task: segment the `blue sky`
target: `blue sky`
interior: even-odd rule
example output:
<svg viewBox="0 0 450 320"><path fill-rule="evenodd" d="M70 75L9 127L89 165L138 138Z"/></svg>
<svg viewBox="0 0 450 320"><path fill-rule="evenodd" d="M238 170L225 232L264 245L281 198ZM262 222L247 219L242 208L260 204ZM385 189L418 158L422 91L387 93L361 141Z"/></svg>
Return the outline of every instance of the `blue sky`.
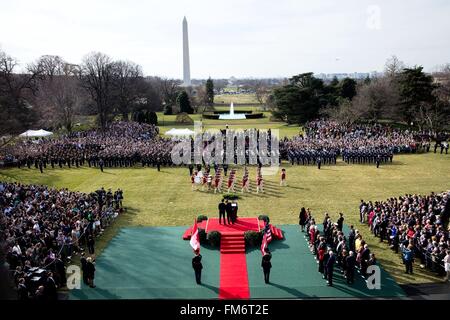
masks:
<svg viewBox="0 0 450 320"><path fill-rule="evenodd" d="M325 0L305 1L299 0L228 0L224 1L206 0L127 0L81 0L77 1L59 0L0 0L0 48L24 63L29 62L44 54L60 55L71 63L79 63L84 55L91 51L101 51L114 58L131 60L143 66L144 74L182 78L182 18L186 15L189 27L192 78L253 77L281 77L311 71L320 73L381 71L387 58L394 54L409 65L419 64L429 71L442 64L450 62L450 0L403 0L389 1L343 0L339 1Z"/></svg>

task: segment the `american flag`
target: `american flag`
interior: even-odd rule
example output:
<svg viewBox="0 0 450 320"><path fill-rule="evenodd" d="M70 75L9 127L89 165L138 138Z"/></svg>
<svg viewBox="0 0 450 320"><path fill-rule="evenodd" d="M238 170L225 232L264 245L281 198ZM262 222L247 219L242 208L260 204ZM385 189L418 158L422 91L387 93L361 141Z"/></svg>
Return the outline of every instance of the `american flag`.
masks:
<svg viewBox="0 0 450 320"><path fill-rule="evenodd" d="M266 254L265 253L265 250L268 246L272 239L272 235L270 227L270 224L267 223L264 230L263 238L261 248L262 255Z"/></svg>

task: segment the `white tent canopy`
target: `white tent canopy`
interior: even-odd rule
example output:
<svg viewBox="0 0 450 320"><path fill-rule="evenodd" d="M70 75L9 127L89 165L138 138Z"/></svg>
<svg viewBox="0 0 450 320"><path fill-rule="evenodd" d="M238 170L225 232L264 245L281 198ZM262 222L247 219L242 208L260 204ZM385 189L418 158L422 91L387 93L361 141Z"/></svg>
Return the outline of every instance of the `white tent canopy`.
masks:
<svg viewBox="0 0 450 320"><path fill-rule="evenodd" d="M38 130L29 130L21 134L20 133L20 137L46 137L52 135L53 135L53 133L42 129Z"/></svg>
<svg viewBox="0 0 450 320"><path fill-rule="evenodd" d="M186 128L182 129L177 129L173 128L164 134L177 137L182 136L189 136L194 134L194 131L191 130Z"/></svg>

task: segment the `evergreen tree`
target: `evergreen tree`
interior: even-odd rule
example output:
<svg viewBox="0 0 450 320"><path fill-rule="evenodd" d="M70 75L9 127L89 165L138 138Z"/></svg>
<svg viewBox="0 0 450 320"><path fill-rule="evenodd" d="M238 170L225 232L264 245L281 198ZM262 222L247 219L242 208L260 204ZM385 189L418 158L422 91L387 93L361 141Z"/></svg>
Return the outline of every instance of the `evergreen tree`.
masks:
<svg viewBox="0 0 450 320"><path fill-rule="evenodd" d="M341 97L345 99L352 100L355 95L356 97L356 86L357 84L355 80L350 78L344 78L340 84L340 97Z"/></svg>
<svg viewBox="0 0 450 320"><path fill-rule="evenodd" d="M171 115L173 114L173 110L171 105L168 104L164 106L164 109L163 114L166 115Z"/></svg>
<svg viewBox="0 0 450 320"><path fill-rule="evenodd" d="M191 105L191 103L188 95L186 91L183 90L178 96L177 99L177 103L179 107L180 111L180 113L185 113L192 114L194 111Z"/></svg>
<svg viewBox="0 0 450 320"><path fill-rule="evenodd" d="M149 112L149 121L148 123L153 125L157 125L158 124L158 120L157 115L154 111L150 111L152 112Z"/></svg>
<svg viewBox="0 0 450 320"><path fill-rule="evenodd" d="M207 82L206 80L206 96L207 104L211 106L213 105L214 101L214 84L212 79L211 78L208 78Z"/></svg>
<svg viewBox="0 0 450 320"><path fill-rule="evenodd" d="M420 115L424 114L424 111L428 105L435 103L435 98L433 92L436 86L434 85L432 76L428 75L423 72L423 67L418 66L413 68L405 68L400 74L398 78L401 100L400 108L399 112L403 115L403 119L409 124L414 120L422 121L424 119L420 119Z"/></svg>

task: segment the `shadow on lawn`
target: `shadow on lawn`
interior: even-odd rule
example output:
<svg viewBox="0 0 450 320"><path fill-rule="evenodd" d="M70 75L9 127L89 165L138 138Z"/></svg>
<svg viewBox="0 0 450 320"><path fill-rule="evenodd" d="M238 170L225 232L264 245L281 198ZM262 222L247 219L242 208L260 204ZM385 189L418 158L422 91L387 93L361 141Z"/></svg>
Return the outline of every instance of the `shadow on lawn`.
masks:
<svg viewBox="0 0 450 320"><path fill-rule="evenodd" d="M275 287L286 292L295 297L302 298L308 298L306 297L313 298L317 296L313 295L307 295L298 290L294 288L287 287L276 283L270 282L268 285Z"/></svg>

